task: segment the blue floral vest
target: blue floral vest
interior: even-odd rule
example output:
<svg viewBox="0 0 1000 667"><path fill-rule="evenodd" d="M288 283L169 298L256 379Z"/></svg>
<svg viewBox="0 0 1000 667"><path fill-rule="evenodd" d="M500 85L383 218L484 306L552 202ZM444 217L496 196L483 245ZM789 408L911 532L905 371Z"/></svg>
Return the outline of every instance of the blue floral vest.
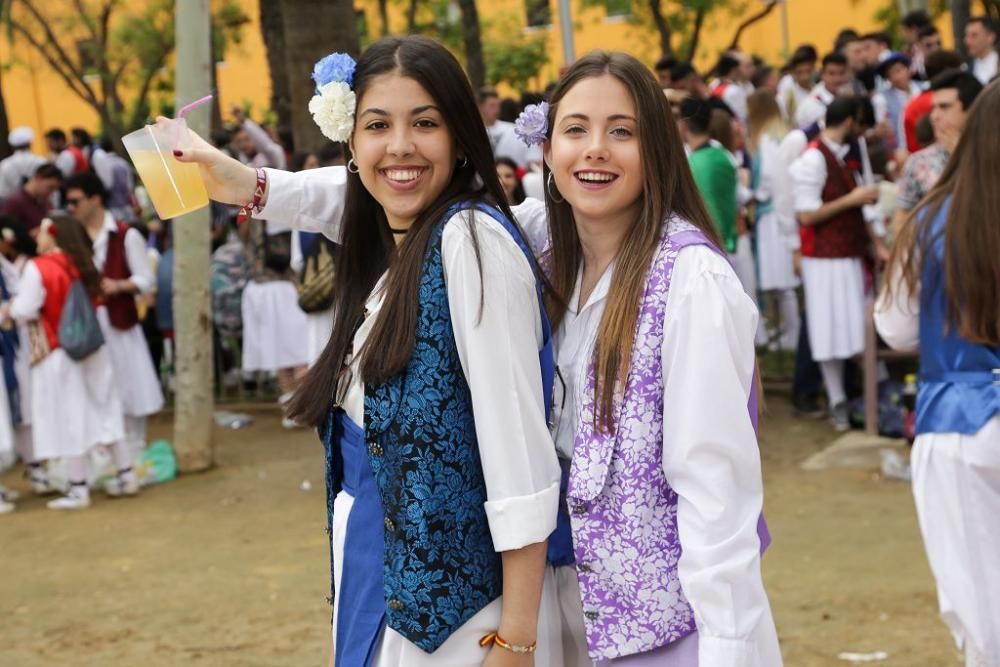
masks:
<svg viewBox="0 0 1000 667"><path fill-rule="evenodd" d="M459 210L474 207L468 204L453 207L438 223L428 243L419 290L420 307L413 353L405 371L381 385L367 385L365 400L365 437L370 461L385 511L383 582L387 625L427 652L436 650L454 631L501 594L501 560L493 545L484 506L487 496L475 430L470 391L462 370L454 336L442 263L441 242L446 222ZM554 366L549 325L543 309L544 346L541 352L544 396L550 397ZM478 203L475 207L502 223L525 253L531 253L513 225L497 209Z"/></svg>

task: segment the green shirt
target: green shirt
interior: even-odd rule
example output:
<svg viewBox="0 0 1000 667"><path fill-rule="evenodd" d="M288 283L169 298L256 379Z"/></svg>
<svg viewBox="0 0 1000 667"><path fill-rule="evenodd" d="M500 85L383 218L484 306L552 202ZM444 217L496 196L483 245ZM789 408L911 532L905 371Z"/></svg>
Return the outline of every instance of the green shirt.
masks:
<svg viewBox="0 0 1000 667"><path fill-rule="evenodd" d="M727 151L717 146L706 144L692 152L688 159L695 181L713 221L722 238L725 251L729 253L735 252L737 237L737 172Z"/></svg>

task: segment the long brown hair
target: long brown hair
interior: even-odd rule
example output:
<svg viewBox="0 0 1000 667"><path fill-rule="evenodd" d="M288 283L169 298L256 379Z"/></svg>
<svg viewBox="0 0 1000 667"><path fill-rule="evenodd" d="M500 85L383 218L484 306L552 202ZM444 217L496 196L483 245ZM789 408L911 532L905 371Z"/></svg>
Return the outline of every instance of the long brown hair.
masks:
<svg viewBox="0 0 1000 667"><path fill-rule="evenodd" d="M333 332L326 348L297 389L288 408L289 415L301 423L322 425L330 409L358 325L364 315L364 304L381 275L388 269L385 285L385 300L363 349L352 351L360 356L359 368L365 383L380 384L405 369L413 352L419 308L418 288L423 269L423 258L435 224L453 204L464 201L484 201L493 203L516 224L497 176L488 136L477 107L471 85L457 60L443 46L423 36L386 37L372 44L359 58L354 77L354 89L359 103L375 77L394 71L419 83L434 100L464 162L456 165L451 180L435 201L419 214L398 248L393 239L385 213L356 173L348 172L335 296L336 310ZM469 227L477 258L480 254L476 229L469 214Z"/></svg>
<svg viewBox="0 0 1000 667"><path fill-rule="evenodd" d="M618 79L633 95L638 117L638 134L644 185L639 215L626 235L618 252L606 307L599 328L595 350L596 380L596 427L609 432L614 426L613 404L618 383L627 376L640 306L649 268L658 249L667 219L675 215L691 222L715 244L721 247L720 239L709 217L693 179L678 129L662 90L648 69L632 56L618 52L594 51L574 63L559 81L551 96L549 116L549 142L561 100L581 80L608 74ZM547 305L554 327L558 327L571 297L582 262L582 249L571 205L563 199L556 200L547 187L546 201L551 237L551 282L554 293L547 298Z"/></svg>
<svg viewBox="0 0 1000 667"><path fill-rule="evenodd" d="M922 271L922 261L933 257L936 245L943 239L943 262L948 325L955 328L960 336L974 343L995 346L1000 345L1000 204L1000 190L997 186L1000 175L1000 138L996 121L1000 116L1000 83L995 81L981 92L970 110L959 142L938 182L907 218L896 242L890 262L889 276L899 269L908 292L914 295L919 288ZM943 231L935 229L935 220L944 206L948 207ZM888 282L886 288L888 299L895 296Z"/></svg>
<svg viewBox="0 0 1000 667"><path fill-rule="evenodd" d="M774 93L766 89L760 89L751 94L747 100L747 124L749 128L748 144L752 153L757 151L762 135L769 134L780 140L787 132L788 128L782 117L781 112Z"/></svg>
<svg viewBox="0 0 1000 667"><path fill-rule="evenodd" d="M58 247L70 261L80 277L83 284L91 297L95 298L101 295L101 278L94 263L92 242L83 224L74 217L67 214L55 214L48 217L52 222L52 227L50 231Z"/></svg>

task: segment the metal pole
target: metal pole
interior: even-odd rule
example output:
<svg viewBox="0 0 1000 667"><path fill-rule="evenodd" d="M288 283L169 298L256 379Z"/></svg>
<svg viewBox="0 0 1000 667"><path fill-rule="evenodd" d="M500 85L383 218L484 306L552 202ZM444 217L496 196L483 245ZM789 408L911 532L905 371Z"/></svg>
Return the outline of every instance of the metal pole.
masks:
<svg viewBox="0 0 1000 667"><path fill-rule="evenodd" d="M788 18L788 4L789 0L781 0L781 21L783 54L786 59L791 56L790 45L790 40Z"/></svg>
<svg viewBox="0 0 1000 667"><path fill-rule="evenodd" d="M173 287L176 373L177 380L175 401L174 446L180 469L186 472L204 470L213 465L213 349L210 292L210 209L206 207L173 220L172 229L174 253L174 283ZM176 108L210 93L212 84L211 29L210 0L175 0L176 43ZM208 137L210 124L210 105L203 105L184 116L190 127L201 136Z"/></svg>
<svg viewBox="0 0 1000 667"><path fill-rule="evenodd" d="M562 39L564 63L567 67L574 62L575 58L574 35L570 2L572 0L559 0L560 24Z"/></svg>

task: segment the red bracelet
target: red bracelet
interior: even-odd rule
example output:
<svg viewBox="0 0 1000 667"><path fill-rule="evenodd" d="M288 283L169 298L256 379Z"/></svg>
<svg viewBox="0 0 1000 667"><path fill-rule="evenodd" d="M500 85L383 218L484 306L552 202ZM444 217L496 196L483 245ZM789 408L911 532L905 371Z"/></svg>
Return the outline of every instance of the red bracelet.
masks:
<svg viewBox="0 0 1000 667"><path fill-rule="evenodd" d="M479 643L481 647L495 645L517 654L532 654L536 651L537 642L533 642L532 644L525 646L511 644L505 640L496 632L491 632L480 639Z"/></svg>
<svg viewBox="0 0 1000 667"><path fill-rule="evenodd" d="M253 197L251 202L241 207L236 219L238 224L241 224L254 215L260 213L263 207L262 202L266 190L267 180L266 171L262 168L257 168L256 173L256 185Z"/></svg>

